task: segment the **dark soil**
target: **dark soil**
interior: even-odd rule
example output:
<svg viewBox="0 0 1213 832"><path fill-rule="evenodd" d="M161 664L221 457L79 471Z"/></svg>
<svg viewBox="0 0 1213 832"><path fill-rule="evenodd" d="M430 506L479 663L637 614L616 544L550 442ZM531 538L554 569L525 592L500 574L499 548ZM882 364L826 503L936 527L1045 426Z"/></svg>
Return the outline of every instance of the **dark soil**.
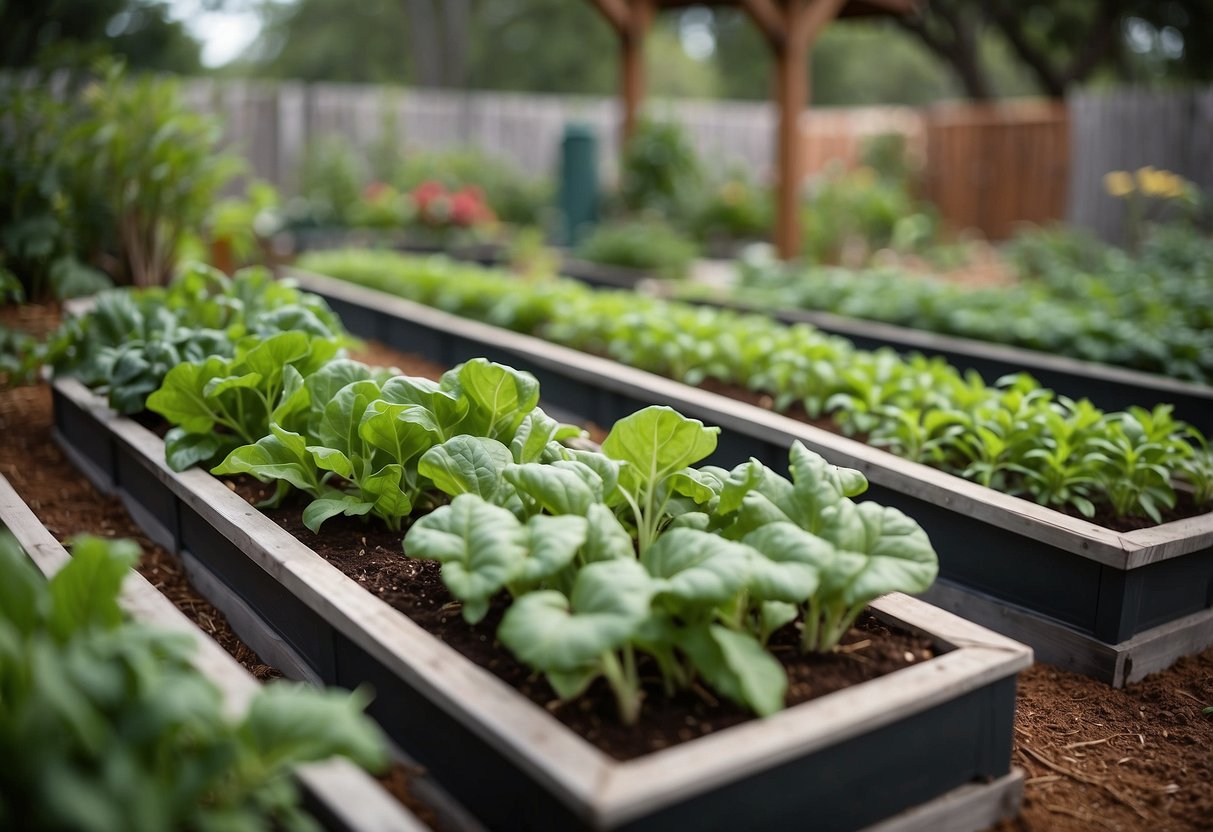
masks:
<svg viewBox="0 0 1213 832"><path fill-rule="evenodd" d="M626 760L752 719L752 714L730 703L720 702L703 687L671 698L665 696L653 666L640 723L635 729L624 727L617 718L613 696L604 681L596 682L587 695L570 704L561 704L547 682L516 661L493 637L508 600L504 593L495 600L486 619L472 627L461 618L460 606L441 583L439 563L407 558L401 548L402 534L380 530L355 518L338 517L326 522L320 534L314 534L302 524L301 515L306 499L294 499L265 513L366 589L409 616L416 623L556 715L564 723L610 755ZM869 616L848 634L838 654L803 657L797 646L798 632L789 626L772 638L772 648L789 672L788 705L797 704L891 672L935 655L930 639L889 628ZM229 485L251 502L259 502L272 494L272 488L245 477Z"/></svg>

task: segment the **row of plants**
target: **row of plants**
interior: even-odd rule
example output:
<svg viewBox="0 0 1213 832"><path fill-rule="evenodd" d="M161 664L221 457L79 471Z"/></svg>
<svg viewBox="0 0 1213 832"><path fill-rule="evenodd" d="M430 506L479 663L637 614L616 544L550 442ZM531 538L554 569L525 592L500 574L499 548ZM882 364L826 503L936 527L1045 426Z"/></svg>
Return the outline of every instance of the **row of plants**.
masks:
<svg viewBox="0 0 1213 832"><path fill-rule="evenodd" d="M650 407L616 423L599 452L569 448L562 442L583 432L552 419L538 407L539 383L529 375L479 358L452 369L437 382L377 370L344 357L330 337L290 330L253 341L237 340L235 356L209 355L168 367L159 388L146 395L146 408L174 426L166 440L167 461L176 471L204 462L220 475L247 474L275 484L274 505L294 491L308 496L302 519L315 532L336 515L367 517L403 535L406 555L442 562L441 577L469 622L482 620L492 599L504 593L510 601L497 635L519 660L545 675L561 698L575 698L600 676L610 685L624 723L636 721L644 694L641 676L655 671L667 693L700 684L762 715L783 707L786 672L765 646L772 633L799 620L804 651L832 650L869 601L889 592L926 590L937 574L937 558L920 526L897 510L851 500L868 486L859 472L835 468L798 444L791 451L791 480L752 460L731 470L697 465L715 450L717 430L663 407ZM199 280L196 268L165 293L125 294L135 306L156 304L169 313L169 299L205 285L209 293L201 312L228 308L249 278ZM83 319L78 330L93 332L100 307Z"/></svg>
<svg viewBox="0 0 1213 832"><path fill-rule="evenodd" d="M316 830L321 827L305 810L291 771L300 764L340 755L375 771L387 766L387 746L377 727L360 712L368 699L363 693L326 692L282 682L269 683L237 718L226 710L220 690L191 664L193 639L129 620L118 603L123 581L140 554L134 542L82 537L73 542L71 560L47 582L6 530L0 527L0 718L0 751L10 763L0 770L0 825L6 829L105 832L156 832L167 829Z"/></svg>
<svg viewBox="0 0 1213 832"><path fill-rule="evenodd" d="M738 282L725 296L743 303L771 309L804 308L1011 345L1146 371L1194 382L1213 383L1213 246L1208 237L1189 225L1154 226L1136 255L1061 228L1023 234L1006 246L1005 254L1020 278L1014 285L976 289L909 275L892 267L861 271L784 265L761 256L742 263Z"/></svg>
<svg viewBox="0 0 1213 832"><path fill-rule="evenodd" d="M976 373L962 373L942 360L915 355L904 359L890 350L868 352L804 324L788 326L764 316L650 298L629 292L597 291L568 280L521 284L505 273L434 258L413 258L382 252L350 251L312 254L299 263L302 268L406 297L447 311L531 334L696 385L714 381L768 395L770 406L782 412L798 406L808 418L829 417L838 430L899 455L952 472L998 490L1086 516L1145 517L1161 523L1164 511L1176 507L1180 490L1190 490L1196 511L1205 511L1213 501L1213 460L1206 437L1172 417L1168 405L1105 414L1086 400L1071 401L1021 374L986 384Z"/></svg>

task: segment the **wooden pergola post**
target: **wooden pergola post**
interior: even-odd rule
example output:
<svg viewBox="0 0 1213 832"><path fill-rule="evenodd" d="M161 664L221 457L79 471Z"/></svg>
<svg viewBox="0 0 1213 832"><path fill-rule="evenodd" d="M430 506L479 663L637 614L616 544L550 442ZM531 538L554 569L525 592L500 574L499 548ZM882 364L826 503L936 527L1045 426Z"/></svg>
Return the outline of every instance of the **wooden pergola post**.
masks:
<svg viewBox="0 0 1213 832"><path fill-rule="evenodd" d="M776 150L776 177L777 181L775 242L780 258L789 259L800 253L799 192L803 172L802 139L799 128L800 117L808 105L809 93L808 58L813 43L826 25L840 15L849 3L848 13L888 14L907 13L919 0L590 0L619 34L621 46L623 119L622 124L622 141L625 146L635 127L644 94L643 45L656 9L689 5L693 2L705 2L709 5L731 5L743 8L762 32L774 54L775 96L778 115Z"/></svg>
<svg viewBox="0 0 1213 832"><path fill-rule="evenodd" d="M620 42L621 89L622 93L621 146L625 146L635 130L645 95L644 44L655 14L655 0L593 0L594 4L617 32Z"/></svg>

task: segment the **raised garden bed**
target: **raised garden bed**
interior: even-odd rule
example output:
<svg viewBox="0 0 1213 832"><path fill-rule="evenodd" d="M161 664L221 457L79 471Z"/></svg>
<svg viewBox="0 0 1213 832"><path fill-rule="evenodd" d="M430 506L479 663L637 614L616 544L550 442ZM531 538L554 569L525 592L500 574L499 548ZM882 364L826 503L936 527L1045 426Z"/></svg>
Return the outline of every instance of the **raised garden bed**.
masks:
<svg viewBox="0 0 1213 832"><path fill-rule="evenodd" d="M427 827L389 795L367 774L345 760L302 766L297 773L307 807L325 828L337 832L419 832ZM127 613L135 619L158 628L188 635L194 642L193 664L222 692L227 707L233 712L243 712L260 685L226 652L192 623L143 577L131 571L123 585L122 604ZM70 555L44 527L7 481L0 475L0 526L10 530L38 568L49 578L70 560Z"/></svg>
<svg viewBox="0 0 1213 832"><path fill-rule="evenodd" d="M1022 371L1031 374L1043 385L1075 399L1084 397L1105 410L1122 410L1134 405L1148 407L1161 403L1173 404L1176 417L1191 424L1205 434L1213 434L1213 387L1177 380L1154 374L1029 350L816 311L802 310L775 310L749 304L718 299L686 298L690 301L743 311L767 314L787 324L807 323L827 333L846 337L862 349L891 348L900 353L918 352L930 356L940 356L961 370L973 369L989 380Z"/></svg>
<svg viewBox="0 0 1213 832"><path fill-rule="evenodd" d="M545 399L583 418L605 425L649 404L667 404L685 414L724 428L713 463L731 466L752 456L776 469L782 466L787 447L797 439L832 463L861 470L872 483L869 497L907 512L927 530L940 556L941 577L927 599L1035 647L1038 659L1091 675L1118 686L1170 665L1175 659L1213 645L1213 513L1135 531L1121 533L981 486L767 410L533 338L447 314L382 293L295 270L301 286L325 297L352 332L449 365L480 355L534 373L542 383Z"/></svg>
<svg viewBox="0 0 1213 832"><path fill-rule="evenodd" d="M593 747L497 677L474 665L348 578L218 480L198 470L176 475L165 466L163 443L145 427L111 413L100 399L73 381L58 381L54 387L57 435L90 476L115 489L152 534L199 563L277 635L280 652L294 654L299 671L347 688L369 681L378 693L369 710L400 746L417 758L485 823L494 828L605 829L778 827L801 821L811 812L816 829L984 828L1015 811L1022 777L1009 767L1016 672L1031 662L1029 649L905 596L888 596L872 608L886 622L926 634L935 644L936 656L870 682L622 763Z"/></svg>

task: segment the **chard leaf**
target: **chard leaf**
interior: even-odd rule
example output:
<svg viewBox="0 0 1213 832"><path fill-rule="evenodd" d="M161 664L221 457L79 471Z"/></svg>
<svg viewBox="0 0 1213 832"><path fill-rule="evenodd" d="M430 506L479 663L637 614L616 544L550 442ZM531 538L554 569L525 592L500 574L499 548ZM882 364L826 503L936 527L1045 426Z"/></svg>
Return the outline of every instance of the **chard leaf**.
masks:
<svg viewBox="0 0 1213 832"><path fill-rule="evenodd" d="M316 433L320 445L340 451L352 460L364 457L364 444L359 433L359 425L370 404L379 398L380 387L373 381L363 380L354 382L340 389L333 399L325 405Z"/></svg>
<svg viewBox="0 0 1213 832"><path fill-rule="evenodd" d="M720 499L715 511L722 515L731 513L740 509L744 497L761 483L766 475L767 471L766 467L755 458L751 458L748 462L738 465L729 472L720 492Z"/></svg>
<svg viewBox="0 0 1213 832"><path fill-rule="evenodd" d="M445 438L453 437L470 409L470 401L444 389L439 384L424 378L404 376L397 376L384 383L381 396L386 401L398 404L412 404L424 408L430 412L441 436Z"/></svg>
<svg viewBox="0 0 1213 832"><path fill-rule="evenodd" d="M456 371L460 391L472 404L462 427L465 432L501 439L512 439L526 416L537 405L539 397L539 384L533 375L480 358L465 363Z"/></svg>
<svg viewBox="0 0 1213 832"><path fill-rule="evenodd" d="M753 554L747 547L712 534L688 528L674 528L667 531L645 550L641 559L643 565L654 578L657 589L663 595L694 606L723 604L736 597L747 581Z"/></svg>
<svg viewBox="0 0 1213 832"><path fill-rule="evenodd" d="M72 560L50 579L47 586L52 600L48 623L52 632L64 639L81 630L88 628L111 629L121 624L124 616L117 597L127 572L139 560L139 546L130 540L110 540L89 536L81 536L72 541Z"/></svg>
<svg viewBox="0 0 1213 832"><path fill-rule="evenodd" d="M514 463L522 463L539 462L549 442L553 441L560 424L538 407L525 416L510 442L510 449Z"/></svg>
<svg viewBox="0 0 1213 832"><path fill-rule="evenodd" d="M537 515L529 519L526 527L528 535L528 553L517 574L510 582L518 582L526 586L533 586L556 574L571 563L578 551L586 541L588 523L585 518L571 515L555 516Z"/></svg>
<svg viewBox="0 0 1213 832"><path fill-rule="evenodd" d="M148 409L163 416L170 422L181 427L188 433L203 434L213 431L217 418L204 391L208 383L213 379L223 377L227 372L227 361L218 357L212 357L200 362L191 362L179 364L171 369L165 376L161 386L147 397L146 404Z"/></svg>
<svg viewBox="0 0 1213 832"><path fill-rule="evenodd" d="M829 542L807 532L789 522L776 522L764 526L746 535L741 541L760 555L752 561L749 588L755 599L799 604L805 602L817 591L820 581L819 572L836 558L836 550Z"/></svg>
<svg viewBox="0 0 1213 832"><path fill-rule="evenodd" d="M696 669L712 689L737 703L752 709L761 716L767 716L782 709L787 687L787 678L783 667L752 636L717 625L686 629L679 634L678 644L691 660Z"/></svg>
<svg viewBox="0 0 1213 832"><path fill-rule="evenodd" d="M369 405L359 426L359 436L370 446L384 452L392 463L405 464L428 449L441 440L441 434L429 411L420 406L395 404L377 400Z"/></svg>
<svg viewBox="0 0 1213 832"><path fill-rule="evenodd" d="M354 474L352 461L342 452L338 450L321 446L307 446L306 451L310 453L315 464L319 469L332 472L345 479L352 479Z"/></svg>
<svg viewBox="0 0 1213 832"><path fill-rule="evenodd" d="M651 579L635 560L619 559L590 564L579 571L570 598L555 590L532 592L517 599L506 612L498 631L498 638L521 662L545 672L576 673L593 666L603 654L621 646L635 634L649 615L649 603L653 589Z"/></svg>
<svg viewBox="0 0 1213 832"><path fill-rule="evenodd" d="M366 364L350 359L338 359L329 362L307 377L304 382L310 401L325 404L334 399L341 389L355 382L372 380L372 372Z"/></svg>
<svg viewBox="0 0 1213 832"><path fill-rule="evenodd" d="M528 532L508 510L492 505L474 494L460 494L450 503L419 519L409 530L404 540L405 551L409 556L442 562L442 580L453 595L464 602L463 615L471 624L479 621L487 611L489 599L517 573L527 555Z"/></svg>
<svg viewBox="0 0 1213 832"><path fill-rule="evenodd" d="M654 488L663 479L673 473L701 461L715 450L719 428L705 426L700 421L686 418L669 407L651 406L625 417L616 423L603 444L602 451L608 457L627 463L621 470L620 481L624 488L635 494L645 488Z"/></svg>
<svg viewBox="0 0 1213 832"><path fill-rule="evenodd" d="M166 462L173 471L179 472L184 471L201 462L205 462L216 456L222 451L230 451L239 441L235 437L212 432L202 433L189 433L178 426L168 432L165 437L165 446Z"/></svg>
<svg viewBox="0 0 1213 832"><path fill-rule="evenodd" d="M664 497L666 491L687 497L697 505L708 503L718 496L714 486L720 484L710 473L706 473L693 468L687 468L671 474L663 481L659 500Z"/></svg>
<svg viewBox="0 0 1213 832"><path fill-rule="evenodd" d="M520 492L532 498L545 510L553 514L585 516L591 506L601 502L601 480L591 468L579 462L559 462L550 464L530 463L508 466L502 476Z"/></svg>
<svg viewBox="0 0 1213 832"><path fill-rule="evenodd" d="M623 463L596 452L569 448L567 452L572 460L580 463L592 469L602 481L602 497L604 502L609 502L616 491L619 479L619 474Z"/></svg>
<svg viewBox="0 0 1213 832"><path fill-rule="evenodd" d="M412 509L412 501L404 486L404 468L398 464L389 464L373 474L359 479L358 484L361 498L372 498L374 514L388 521L389 529L399 529L401 519L408 516Z"/></svg>
<svg viewBox="0 0 1213 832"><path fill-rule="evenodd" d="M319 479L315 464L302 436L271 423L271 434L250 445L245 445L232 451L221 464L212 469L211 473L219 475L249 474L264 482L283 480L300 490L313 494L320 491Z"/></svg>
<svg viewBox="0 0 1213 832"><path fill-rule="evenodd" d="M347 494L336 489L330 489L325 495L312 501L303 511L302 518L305 526L313 532L318 533L323 522L337 515L354 516L364 516L375 507L374 501L364 500L355 495Z"/></svg>
<svg viewBox="0 0 1213 832"><path fill-rule="evenodd" d="M833 540L838 547L863 556L863 564L848 581L845 599L848 604L863 603L893 591L916 593L924 591L933 583L938 571L938 559L926 534L916 522L895 508L869 503L863 503L840 511L828 523L824 535Z"/></svg>
<svg viewBox="0 0 1213 832"><path fill-rule="evenodd" d="M203 395L209 399L215 398L230 390L256 388L262 379L261 374L254 372L241 375L234 375L212 378L203 386Z"/></svg>
<svg viewBox="0 0 1213 832"><path fill-rule="evenodd" d="M307 431L307 419L311 406L311 395L305 387L304 376L293 366L287 365L283 371L283 387L276 404L270 415L270 420L289 429L297 428L297 432Z"/></svg>
<svg viewBox="0 0 1213 832"><path fill-rule="evenodd" d="M793 444L790 453L790 469L794 486L791 502L778 504L798 526L808 531L816 533L822 529L826 510L841 503L848 498L859 494L867 489L867 480L857 471L830 465L819 455L806 448L798 441Z"/></svg>
<svg viewBox="0 0 1213 832"><path fill-rule="evenodd" d="M285 366L308 357L311 351L312 337L306 333L298 331L285 331L256 342L256 345L241 354L238 352L237 363L243 365L266 381L269 386L277 386Z"/></svg>
<svg viewBox="0 0 1213 832"><path fill-rule="evenodd" d="M617 559L635 560L635 552L632 538L611 510L600 502L590 506L585 516L588 524L586 541L582 549L582 558L587 563Z"/></svg>
<svg viewBox="0 0 1213 832"><path fill-rule="evenodd" d="M510 451L498 441L482 437L459 435L431 448L422 455L417 466L419 473L432 481L437 488L452 497L464 493L472 493L492 502L502 486L502 473L511 462Z"/></svg>

